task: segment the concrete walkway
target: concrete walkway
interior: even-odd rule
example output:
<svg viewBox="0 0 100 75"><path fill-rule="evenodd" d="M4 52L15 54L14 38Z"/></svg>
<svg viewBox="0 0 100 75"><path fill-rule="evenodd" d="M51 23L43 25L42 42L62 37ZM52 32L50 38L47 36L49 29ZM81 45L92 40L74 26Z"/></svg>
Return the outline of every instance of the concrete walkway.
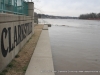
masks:
<svg viewBox="0 0 100 75"><path fill-rule="evenodd" d="M27 70L25 75L55 75L54 72L50 72L50 71L54 71L53 62L51 50L49 37L48 28L47 26L44 26L44 31L43 29L39 39L36 47L30 62Z"/></svg>

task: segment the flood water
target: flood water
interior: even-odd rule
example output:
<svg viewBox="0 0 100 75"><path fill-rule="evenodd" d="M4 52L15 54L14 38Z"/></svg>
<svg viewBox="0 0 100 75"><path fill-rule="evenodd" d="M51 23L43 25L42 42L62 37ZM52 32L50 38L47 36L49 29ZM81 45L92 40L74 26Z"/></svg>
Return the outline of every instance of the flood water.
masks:
<svg viewBox="0 0 100 75"><path fill-rule="evenodd" d="M100 75L100 21L92 20L81 20L65 19L44 19L43 22L47 22L52 24L52 27L49 28L49 31L51 46L53 58L53 61L54 65L55 75Z"/></svg>

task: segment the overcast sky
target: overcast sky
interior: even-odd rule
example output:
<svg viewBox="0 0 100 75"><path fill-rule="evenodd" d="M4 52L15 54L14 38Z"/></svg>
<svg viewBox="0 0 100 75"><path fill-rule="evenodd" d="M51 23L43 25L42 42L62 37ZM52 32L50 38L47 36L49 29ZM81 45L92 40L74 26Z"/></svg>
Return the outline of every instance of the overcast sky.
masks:
<svg viewBox="0 0 100 75"><path fill-rule="evenodd" d="M39 13L52 15L65 16L76 16L76 17L80 15L81 14L89 13L93 12L98 13L100 12L100 0L32 0L34 1L34 5L36 9L34 10Z"/></svg>

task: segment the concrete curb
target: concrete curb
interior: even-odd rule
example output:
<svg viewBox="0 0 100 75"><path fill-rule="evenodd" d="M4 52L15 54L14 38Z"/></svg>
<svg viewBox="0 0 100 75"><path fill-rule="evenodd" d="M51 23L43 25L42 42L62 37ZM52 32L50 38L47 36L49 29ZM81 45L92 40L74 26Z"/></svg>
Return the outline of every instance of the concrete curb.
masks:
<svg viewBox="0 0 100 75"><path fill-rule="evenodd" d="M25 75L55 75L54 72L50 72L53 71L54 71L53 62L51 50L50 43L49 35L48 30L42 30L42 32L39 39L36 47L30 62L27 70ZM47 29L49 27L45 26L44 25L44 29Z"/></svg>

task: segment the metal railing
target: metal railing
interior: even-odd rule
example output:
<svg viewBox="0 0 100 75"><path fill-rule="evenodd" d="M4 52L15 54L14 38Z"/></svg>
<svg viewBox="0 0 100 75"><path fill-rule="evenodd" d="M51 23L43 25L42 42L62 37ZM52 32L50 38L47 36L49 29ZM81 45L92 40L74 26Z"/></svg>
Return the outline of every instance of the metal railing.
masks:
<svg viewBox="0 0 100 75"><path fill-rule="evenodd" d="M3 13L11 13L21 15L28 15L28 4L26 0L0 0L0 12Z"/></svg>

